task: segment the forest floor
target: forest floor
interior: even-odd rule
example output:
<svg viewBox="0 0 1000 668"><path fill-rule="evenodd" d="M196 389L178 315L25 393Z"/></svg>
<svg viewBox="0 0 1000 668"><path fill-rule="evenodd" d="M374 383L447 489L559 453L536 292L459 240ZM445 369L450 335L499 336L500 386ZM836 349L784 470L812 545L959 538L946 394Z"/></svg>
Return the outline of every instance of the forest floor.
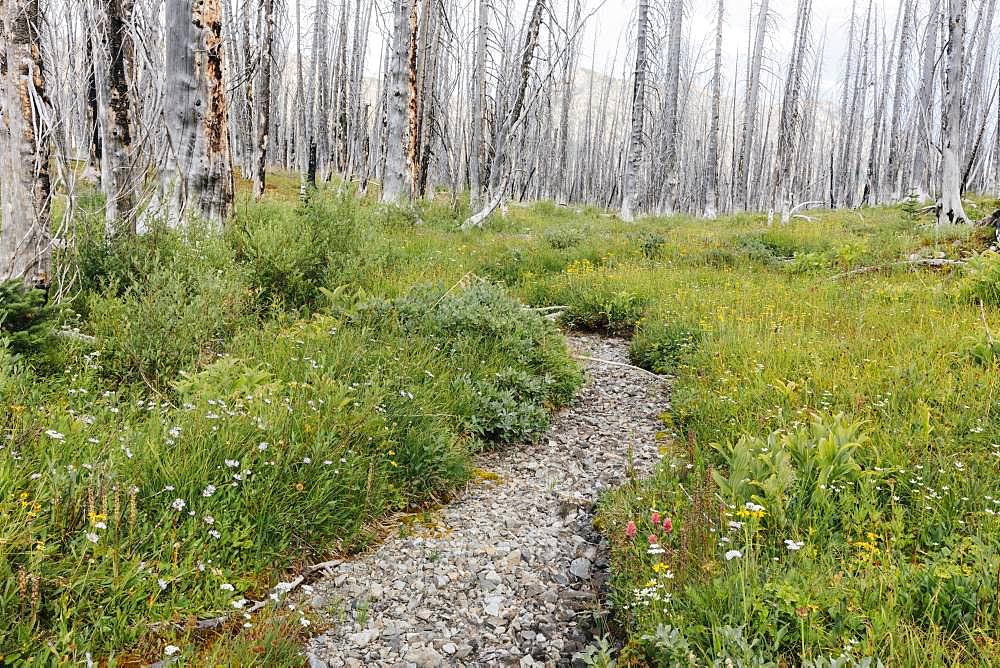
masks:
<svg viewBox="0 0 1000 668"><path fill-rule="evenodd" d="M588 381L572 405L555 416L548 432L536 442L479 458L475 477L458 499L438 511L415 516L399 527L399 535L359 558L341 563L315 587L305 602L321 614L328 629L308 643L312 666L437 666L447 662L470 666L568 666L573 656L607 631L601 591L607 585L608 545L593 528L597 496L633 477L650 475L659 457L660 415L669 409L666 378L629 366L627 341L593 335L571 335L569 344L586 366Z"/></svg>

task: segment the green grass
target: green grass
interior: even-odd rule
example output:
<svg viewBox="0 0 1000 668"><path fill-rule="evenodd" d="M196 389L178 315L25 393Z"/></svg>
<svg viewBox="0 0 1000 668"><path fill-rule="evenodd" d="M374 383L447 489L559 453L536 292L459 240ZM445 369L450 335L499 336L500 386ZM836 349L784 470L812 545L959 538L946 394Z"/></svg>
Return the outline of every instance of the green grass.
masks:
<svg viewBox="0 0 1000 668"><path fill-rule="evenodd" d="M895 665L997 663L999 553L995 509L1000 503L996 395L1000 362L997 259L985 254L964 268L900 265L910 257L964 259L985 247L984 230L937 229L900 208L817 213L817 219L768 228L764 216L741 215L710 222L680 218L626 224L593 208L579 211L546 204L514 207L482 231L458 232L467 204L440 198L405 211L325 191L298 205L295 178L279 176L264 204L241 201L226 232L156 230L135 241L107 243L97 221L80 219L81 239L60 260L80 268L71 300L60 317L97 343L55 338L34 351L0 354L0 506L0 652L5 662L83 660L87 652L114 663L161 658L167 644L192 665L248 661L264 652L272 665L297 663L299 612L232 623L208 638L185 622L231 612L234 598L259 598L296 565L359 549L377 539L388 514L439 504L473 475L473 454L532 437L545 428L548 410L568 400L581 380L555 328L520 305L565 307L566 326L630 336L634 363L677 376L671 410L665 417L664 463L650 480L632 482L601 499L599 524L612 543L612 601L624 644L620 664L824 665L825 659L874 657ZM649 554L650 532L664 553Z"/></svg>

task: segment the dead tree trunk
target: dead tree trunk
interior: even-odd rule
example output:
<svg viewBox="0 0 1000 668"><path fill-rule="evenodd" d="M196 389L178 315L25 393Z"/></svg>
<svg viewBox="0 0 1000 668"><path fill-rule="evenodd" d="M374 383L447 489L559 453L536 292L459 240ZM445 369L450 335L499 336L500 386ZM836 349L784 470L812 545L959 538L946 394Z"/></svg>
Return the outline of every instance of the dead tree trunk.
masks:
<svg viewBox="0 0 1000 668"><path fill-rule="evenodd" d="M622 189L623 193L620 216L625 221L632 221L634 217L634 209L637 203L639 170L642 160L642 151L644 139L645 99L645 80L647 71L648 25L649 0L639 0L639 8L637 28L637 51L633 90L631 125L631 133L628 148Z"/></svg>
<svg viewBox="0 0 1000 668"><path fill-rule="evenodd" d="M536 0L528 26L521 60L518 86L512 107L498 133L490 174L490 186L491 196L489 202L478 212L463 222L462 229L468 229L481 226L493 211L500 207L506 192L508 177L506 167L510 138L520 121L524 110L526 93L532 70L532 65L539 38L539 34L545 9L545 0Z"/></svg>
<svg viewBox="0 0 1000 668"><path fill-rule="evenodd" d="M168 224L177 225L190 216L197 216L214 225L222 225L231 213L234 191L233 176L229 148L226 97L223 67L222 14L220 0L167 0L166 69L166 114L169 161L161 176L161 195Z"/></svg>
<svg viewBox="0 0 1000 668"><path fill-rule="evenodd" d="M135 206L137 185L134 174L130 120L132 116L129 74L133 69L133 47L129 27L132 23L133 0L97 0L94 14L95 24L91 37L98 105L98 122L102 144L101 185L106 198L106 222L113 233L126 232L134 234L136 230Z"/></svg>
<svg viewBox="0 0 1000 668"><path fill-rule="evenodd" d="M676 207L679 182L677 151L680 131L680 121L678 112L682 27L684 9L682 0L670 0L670 24L668 38L666 93L665 125L663 154L664 158L665 191L661 201L667 214L673 213Z"/></svg>
<svg viewBox="0 0 1000 668"><path fill-rule="evenodd" d="M481 203L482 189L481 160L483 149L484 106L486 67L487 36L489 25L489 0L479 0L479 13L476 31L475 70L474 76L473 97L471 113L471 136L469 152L470 191L470 201L472 206L477 208Z"/></svg>
<svg viewBox="0 0 1000 668"><path fill-rule="evenodd" d="M0 221L0 280L19 279L30 285L48 286L51 274L51 190L49 170L50 153L48 133L50 107L46 95L44 66L40 35L42 18L38 0L0 0L0 19L2 26L0 37L0 168L0 203L2 210Z"/></svg>
<svg viewBox="0 0 1000 668"><path fill-rule="evenodd" d="M407 186L406 151L407 115L409 88L407 81L407 55L409 51L410 35L410 0L394 0L393 7L394 29L392 55L388 65L386 149L385 168L382 188L381 201L385 203L396 203L405 198L410 190Z"/></svg>
<svg viewBox="0 0 1000 668"><path fill-rule="evenodd" d="M748 79L741 139L736 171L736 181L733 185L736 192L736 204L738 208L746 209L748 202L748 164L752 156L755 132L762 63L768 16L768 0L762 0L756 23L756 37L751 61L748 72Z"/></svg>
<svg viewBox="0 0 1000 668"><path fill-rule="evenodd" d="M942 151L941 184L941 195L937 205L937 224L969 222L961 201L961 175L962 86L964 75L964 50L966 15L966 0L948 0L948 32L945 53L945 74L943 80L943 90L941 136Z"/></svg>
<svg viewBox="0 0 1000 668"><path fill-rule="evenodd" d="M274 11L274 0L261 0L262 25L261 48L258 67L259 87L256 97L257 111L255 115L255 146L253 184L255 199L259 201L263 196L265 191L267 157L269 140L269 130L271 119L271 106L273 43L275 22Z"/></svg>
<svg viewBox="0 0 1000 668"><path fill-rule="evenodd" d="M718 198L718 188L719 132L721 108L721 93L722 75L721 71L724 12L724 0L718 0L716 38L713 72L711 117L708 141L707 174L703 215L707 218L715 218L717 214Z"/></svg>

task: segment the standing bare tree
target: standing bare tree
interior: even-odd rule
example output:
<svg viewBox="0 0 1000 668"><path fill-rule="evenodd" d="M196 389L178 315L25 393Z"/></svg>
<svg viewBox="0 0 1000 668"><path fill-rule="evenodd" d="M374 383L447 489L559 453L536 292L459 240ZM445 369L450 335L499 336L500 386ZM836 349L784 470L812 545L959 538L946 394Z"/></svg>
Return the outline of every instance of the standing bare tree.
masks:
<svg viewBox="0 0 1000 668"><path fill-rule="evenodd" d="M93 9L94 28L90 39L94 61L98 124L102 146L101 154L102 186L106 199L106 221L113 232L127 231L134 234L136 230L135 206L137 185L134 174L134 157L132 153L132 133L130 125L133 113L129 77L133 69L134 50L129 27L132 23L133 0L96 0Z"/></svg>
<svg viewBox="0 0 1000 668"><path fill-rule="evenodd" d="M393 12L394 24L392 53L387 74L388 84L388 93L386 121L386 159L381 198L382 202L398 202L407 197L410 190L408 186L406 163L407 114L410 87L407 78L407 66L411 35L410 22L411 0L393 0Z"/></svg>
<svg viewBox="0 0 1000 668"><path fill-rule="evenodd" d="M255 199L260 200L265 192L266 171L271 114L273 46L275 21L274 8L274 0L261 0L260 13L260 21L262 29L261 44L258 67L259 86L255 95L256 109L254 124L254 151L253 187Z"/></svg>
<svg viewBox="0 0 1000 668"><path fill-rule="evenodd" d="M161 197L168 223L176 225L192 214L216 225L223 224L231 212L234 194L233 173L229 150L227 106L223 67L222 10L220 0L167 0L166 67L166 100L165 113L167 120L168 162L161 176Z"/></svg>
<svg viewBox="0 0 1000 668"><path fill-rule="evenodd" d="M633 221L638 192L638 174L642 159L642 151L644 139L645 103L645 81L647 70L647 60L649 12L649 0L639 0L637 31L637 49L632 100L631 131L625 166L625 173L622 189L623 194L620 215L624 221Z"/></svg>
<svg viewBox="0 0 1000 668"><path fill-rule="evenodd" d="M943 79L943 94L941 128L941 192L937 207L937 224L968 222L962 203L961 144L962 116L962 85L964 77L964 59L966 10L966 0L947 0L947 42L945 48L945 71Z"/></svg>
<svg viewBox="0 0 1000 668"><path fill-rule="evenodd" d="M713 71L712 89L711 116L708 143L707 169L704 207L703 211L706 218L715 218L717 214L718 198L718 174L719 146L720 142L719 133L721 106L723 25L724 19L724 0L718 0L716 36Z"/></svg>
<svg viewBox="0 0 1000 668"><path fill-rule="evenodd" d="M48 286L51 274L51 190L49 170L50 153L48 131L50 121L41 38L42 16L38 0L0 0L0 83L0 199L2 203L0 222L0 280L23 278L26 284Z"/></svg>
<svg viewBox="0 0 1000 668"><path fill-rule="evenodd" d="M680 128L680 121L678 117L678 101L680 89L680 70L683 12L683 0L670 0L669 11L669 30L667 46L667 72L665 96L664 139L663 147L665 187L661 202L666 213L671 213L676 209L679 181L677 157Z"/></svg>
<svg viewBox="0 0 1000 668"><path fill-rule="evenodd" d="M761 0L755 28L755 41L751 63L749 67L742 130L742 137L739 147L734 187L737 207L746 209L748 201L748 169L753 150L759 98L761 69L763 65L764 47L768 17L768 0Z"/></svg>
<svg viewBox="0 0 1000 668"><path fill-rule="evenodd" d="M545 0L536 0L527 28L522 52L515 96L509 112L497 131L494 149L494 155L490 171L490 183L491 199L481 210L464 221L462 225L463 229L478 227L501 205L508 186L508 155L512 135L520 124L525 107L525 99L531 74L535 51L538 45L540 29L546 6Z"/></svg>

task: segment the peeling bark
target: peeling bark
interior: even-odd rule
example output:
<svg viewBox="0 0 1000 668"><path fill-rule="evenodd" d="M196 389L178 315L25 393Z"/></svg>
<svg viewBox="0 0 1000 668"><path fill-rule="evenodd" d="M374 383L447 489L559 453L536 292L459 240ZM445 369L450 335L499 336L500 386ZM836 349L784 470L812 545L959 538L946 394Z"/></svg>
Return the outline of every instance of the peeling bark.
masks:
<svg viewBox="0 0 1000 668"><path fill-rule="evenodd" d="M0 168L0 203L2 210L0 221L0 280L22 279L29 285L47 286L51 279L51 189L49 168L50 156L48 129L50 108L46 92L45 73L40 35L42 18L38 0L0 0L0 19L2 26L0 37Z"/></svg>

